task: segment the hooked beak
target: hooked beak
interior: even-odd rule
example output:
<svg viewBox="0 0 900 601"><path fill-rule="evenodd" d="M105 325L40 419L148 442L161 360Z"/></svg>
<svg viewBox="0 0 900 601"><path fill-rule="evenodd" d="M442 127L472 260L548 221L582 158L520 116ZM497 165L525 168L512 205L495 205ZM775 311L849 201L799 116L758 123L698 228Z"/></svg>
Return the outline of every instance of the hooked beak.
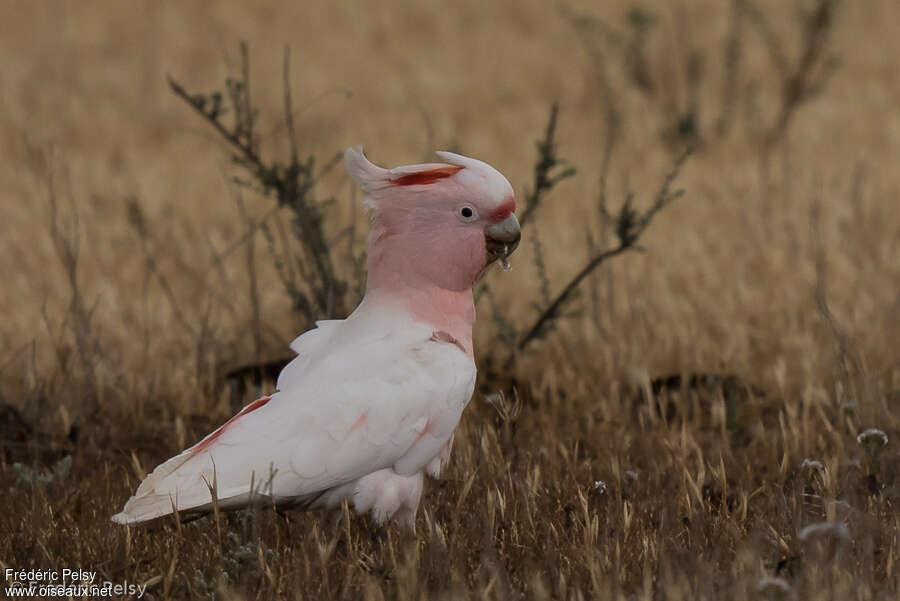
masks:
<svg viewBox="0 0 900 601"><path fill-rule="evenodd" d="M498 260L505 264L507 257L511 255L518 245L521 235L519 223L515 215L511 213L504 220L487 227L485 230L485 236L488 264Z"/></svg>

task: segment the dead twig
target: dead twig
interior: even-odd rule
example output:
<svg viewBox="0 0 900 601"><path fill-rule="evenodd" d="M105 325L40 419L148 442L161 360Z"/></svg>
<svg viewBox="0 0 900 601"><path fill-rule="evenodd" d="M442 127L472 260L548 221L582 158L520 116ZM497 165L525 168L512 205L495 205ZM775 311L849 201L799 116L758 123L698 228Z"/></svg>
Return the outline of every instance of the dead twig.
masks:
<svg viewBox="0 0 900 601"><path fill-rule="evenodd" d="M672 191L671 187L681 168L691 152L689 148L677 160L665 179L650 208L641 214L632 207L632 198L630 194L617 214L610 214L602 204L601 209L603 216L614 228L618 241L616 246L598 253L565 285L561 291L541 313L530 328L518 339L517 348L522 350L535 340L542 337L547 333L548 327L560 314L561 309L572 296L583 280L604 262L629 250L638 250L637 242L650 224L657 213L684 193L681 189Z"/></svg>
<svg viewBox="0 0 900 601"><path fill-rule="evenodd" d="M862 357L850 336L839 323L829 304L827 291L828 271L827 259L820 226L821 216L821 184L818 184L819 190L811 201L809 219L810 241L812 258L815 266L815 275L814 296L817 309L822 319L829 329L835 341L843 378L846 384L856 387L864 387L864 365ZM856 394L864 393L864 390L857 389Z"/></svg>
<svg viewBox="0 0 900 601"><path fill-rule="evenodd" d="M804 19L800 56L792 66L784 57L784 53L773 34L769 33L764 34L772 56L778 70L782 75L781 101L778 114L768 131L764 140L764 148L769 151L786 133L792 118L798 107L818 94L824 89L836 66L834 59L827 55L827 42L833 28L835 14L839 0L818 0L814 8ZM765 22L758 10L750 12L758 17L754 20L764 33L770 31L761 25Z"/></svg>
<svg viewBox="0 0 900 601"><path fill-rule="evenodd" d="M96 302L91 307L86 303L80 283L79 270L81 251L81 229L78 209L74 199L71 195L71 186L65 166L56 168L48 152L45 158L48 206L50 210L49 221L50 234L60 263L66 274L71 295L63 327L68 326L74 338L76 352L89 397L95 399L98 392L95 370L100 354L100 348L93 329L93 318ZM56 185L57 169L65 182L63 193L69 206L69 217L66 221L61 215L59 198L61 194ZM56 350L58 354L62 351L59 341Z"/></svg>
<svg viewBox="0 0 900 601"><path fill-rule="evenodd" d="M192 94L170 76L166 77L173 93L194 109L227 143L232 150L232 161L249 173L252 182L261 188L263 193L274 195L279 206L287 206L292 210L295 235L304 251L297 261L310 260L315 277L307 282L311 299L296 286L287 291L293 296L299 294L305 298L295 298L294 307L309 309L305 317L310 320L326 315L343 314L347 286L337 275L330 247L327 242L321 209L328 203L316 201L313 191L316 183L336 162L331 160L322 171L316 172L314 156L301 160L298 155L290 83L290 49L286 47L283 66L284 80L284 122L289 136L290 158L286 163L265 159L259 151L259 138L255 133L258 111L251 103L249 54L246 44L241 44L241 80L226 79L226 93ZM223 119L227 111L223 104L227 99L233 116L233 123L229 127ZM251 186L250 182L235 180L238 184Z"/></svg>
<svg viewBox="0 0 900 601"><path fill-rule="evenodd" d="M558 113L558 104L553 104L543 139L537 141L539 159L535 165L533 184L525 199L525 208L518 220L523 227L530 219L548 192L561 181L572 176L576 173L576 169L558 157L555 138ZM550 173L559 168L560 170Z"/></svg>

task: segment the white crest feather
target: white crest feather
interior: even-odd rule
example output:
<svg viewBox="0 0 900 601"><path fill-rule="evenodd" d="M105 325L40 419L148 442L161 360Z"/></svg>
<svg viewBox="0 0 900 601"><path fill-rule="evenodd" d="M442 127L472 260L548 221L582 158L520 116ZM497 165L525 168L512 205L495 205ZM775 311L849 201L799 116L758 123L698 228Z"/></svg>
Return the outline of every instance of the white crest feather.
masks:
<svg viewBox="0 0 900 601"><path fill-rule="evenodd" d="M450 164L462 167L479 167L488 166L485 162L448 151L435 151L435 154Z"/></svg>
<svg viewBox="0 0 900 601"><path fill-rule="evenodd" d="M465 168L460 171L459 179L466 183L477 187L497 202L503 202L508 198L513 196L513 190L507 179L491 165L480 160L447 151L436 151L436 155L449 164Z"/></svg>
<svg viewBox="0 0 900 601"><path fill-rule="evenodd" d="M360 145L355 148L348 148L344 154L344 164L347 171L362 189L365 195L363 202L367 209L373 210L377 207L375 201L371 198L371 194L389 185L391 178L390 171L374 164L368 160L363 151L363 147Z"/></svg>

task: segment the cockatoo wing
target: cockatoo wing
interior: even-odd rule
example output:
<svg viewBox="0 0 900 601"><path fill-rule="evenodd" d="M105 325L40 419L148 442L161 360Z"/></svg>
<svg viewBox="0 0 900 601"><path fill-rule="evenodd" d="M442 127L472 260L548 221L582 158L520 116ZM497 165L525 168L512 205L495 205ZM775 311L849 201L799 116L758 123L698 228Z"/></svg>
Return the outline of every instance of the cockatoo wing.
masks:
<svg viewBox="0 0 900 601"><path fill-rule="evenodd" d="M279 378L279 393L255 402L201 442L151 472L115 520L122 523L142 522L171 513L174 507L180 511L207 510L212 506L210 487L214 485L220 508L242 506L256 497L270 497L279 502L303 502L373 472L390 467L403 476L424 470L446 445L474 389L475 365L464 352L423 324L379 328L363 337L353 323L329 323L304 335L294 343L301 353ZM317 348L321 338L328 338L328 354L304 354Z"/></svg>
<svg viewBox="0 0 900 601"><path fill-rule="evenodd" d="M298 355L280 372L276 385L277 390L288 390L292 388L304 379L311 361L329 352L329 346L337 331L343 326L346 330L348 325L345 320L321 320L316 322L317 327L301 334L289 346Z"/></svg>

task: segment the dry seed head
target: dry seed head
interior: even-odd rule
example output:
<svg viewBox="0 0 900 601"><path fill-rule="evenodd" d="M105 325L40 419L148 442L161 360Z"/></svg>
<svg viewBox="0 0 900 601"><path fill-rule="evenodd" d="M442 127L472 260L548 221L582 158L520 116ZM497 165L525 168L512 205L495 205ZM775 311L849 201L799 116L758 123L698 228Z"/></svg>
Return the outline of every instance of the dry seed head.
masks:
<svg viewBox="0 0 900 601"><path fill-rule="evenodd" d="M775 577L764 577L759 580L756 587L757 593L769 599L784 599L789 593L791 588L788 582L781 578Z"/></svg>
<svg viewBox="0 0 900 601"><path fill-rule="evenodd" d="M839 406L842 411L847 412L851 412L855 411L858 407L858 401L851 399L847 399L849 400L842 401Z"/></svg>
<svg viewBox="0 0 900 601"><path fill-rule="evenodd" d="M857 442L868 447L880 444L881 447L887 446L888 442L888 436L884 431L876 428L869 428L862 432L857 437Z"/></svg>
<svg viewBox="0 0 900 601"><path fill-rule="evenodd" d="M828 521L824 522L819 522L807 525L799 532L798 539L803 542L826 539L830 539L839 542L844 542L850 540L850 531L846 524L839 522Z"/></svg>
<svg viewBox="0 0 900 601"><path fill-rule="evenodd" d="M491 405L498 413L501 418L504 422L515 420L521 412L522 405L516 390L513 391L514 398L512 401L508 400L504 392L500 391L490 394L485 395L485 401Z"/></svg>
<svg viewBox="0 0 900 601"><path fill-rule="evenodd" d="M820 472L824 473L826 469L824 465L821 461L807 458L803 460L800 466L801 470L807 470Z"/></svg>

